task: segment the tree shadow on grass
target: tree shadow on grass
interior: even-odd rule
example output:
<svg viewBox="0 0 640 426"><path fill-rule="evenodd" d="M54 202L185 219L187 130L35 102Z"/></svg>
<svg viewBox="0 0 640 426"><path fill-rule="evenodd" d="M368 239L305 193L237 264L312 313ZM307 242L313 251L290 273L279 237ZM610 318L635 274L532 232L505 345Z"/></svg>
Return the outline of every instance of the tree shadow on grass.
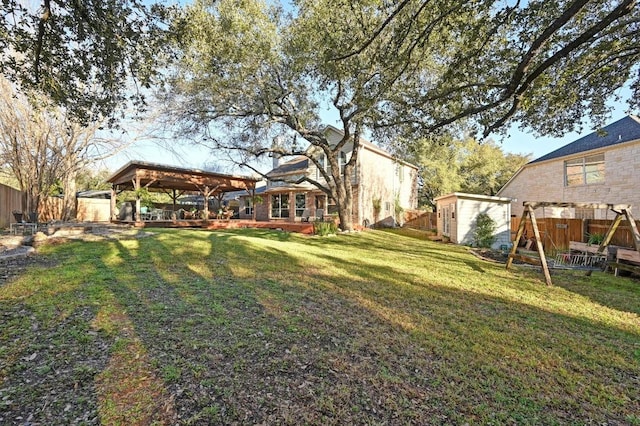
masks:
<svg viewBox="0 0 640 426"><path fill-rule="evenodd" d="M585 297L597 304L624 312L634 313L640 316L640 281L625 277L615 277L612 273L604 272L596 272L586 278L584 271L575 272L573 271L569 271L554 275L554 285L561 287L569 291Z"/></svg>
<svg viewBox="0 0 640 426"><path fill-rule="evenodd" d="M565 421L565 408L596 394L598 386L613 379L628 396L631 388L612 371L627 371L621 376L634 377L628 358L616 367L603 362L602 352L624 358L624 352L596 342L608 326L482 294L474 294L433 283L416 283L419 273L363 262L347 262L337 257L325 256L324 260L355 277L351 280L321 268L310 268L286 251L258 245L236 238L236 232L213 235L211 256L228 261L214 264L217 274L197 276L192 270L181 284L160 282L159 286L176 286L161 298L163 305L183 306L172 316L169 332L165 312L150 324L148 315L140 315L138 327L145 329L146 343L163 365L174 365L181 373L171 388L194 395L204 382L207 396L176 399L178 407L197 414L214 405L216 420L233 421L249 415L252 421L262 421L274 412L277 419L318 422L332 418L342 423L364 418L353 414L354 407L366 412L366 400L377 412L363 415L371 421L390 421L401 400L416 396L427 397L428 403L402 406L409 420L423 412L461 420L481 415L481 406L506 420L523 413L541 421ZM585 415L605 419L622 419L633 403L605 409L592 404ZM257 273L250 277L235 275L233 261L252 261ZM272 264L288 264L280 276L261 275L260 269ZM615 330L617 341L629 350L633 336ZM558 372L572 368L574 374L558 379ZM146 301L159 297L154 290L143 294ZM586 365L574 360L575 353L588 360ZM155 323L165 327L165 332L157 335ZM567 387L583 386L579 391L565 392ZM405 283L400 291L387 289ZM579 414L569 409L571 419ZM387 395L397 395L391 402ZM305 271L296 277L295 270ZM170 257L170 251L159 257Z"/></svg>
<svg viewBox="0 0 640 426"><path fill-rule="evenodd" d="M495 288L454 287L461 267L477 276L463 253L443 254L429 245L415 247L417 256L397 258L406 265L376 264L377 259L392 255L381 241L373 249L369 237L345 238L350 243L335 249L326 240L304 239L314 251L315 263L294 250L287 251L288 244L299 244L298 236L286 242L269 233L180 231L130 243L112 243L95 252L93 265L106 277L101 284L123 308L149 356L150 362L174 399L180 422L201 424L228 423L335 424L358 423L507 423L525 419L537 423L594 421L623 423L633 420L628 413L638 412L638 399L634 399L639 367L632 354L639 334L618 330L615 326L508 299ZM359 260L343 259L320 249L353 251L356 245L369 248L371 259L364 252ZM483 278L499 280L505 287L517 286L501 269L487 268ZM429 278L431 264L443 269L438 281ZM532 284L522 284L517 289L531 291ZM438 257L434 261L425 257L429 252Z"/></svg>

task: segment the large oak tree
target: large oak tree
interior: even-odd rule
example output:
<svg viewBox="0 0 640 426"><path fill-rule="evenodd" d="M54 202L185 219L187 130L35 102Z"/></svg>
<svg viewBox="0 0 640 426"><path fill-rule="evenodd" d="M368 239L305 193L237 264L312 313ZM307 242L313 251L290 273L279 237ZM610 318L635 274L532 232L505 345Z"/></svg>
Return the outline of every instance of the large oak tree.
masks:
<svg viewBox="0 0 640 426"><path fill-rule="evenodd" d="M36 2L11 0L0 2L0 71L2 75L19 85L23 92L37 92L48 97L61 106L78 121L85 123L109 117L114 124L118 119L117 110L125 103L131 102L140 108L144 107L144 87L148 87L158 73L156 61L161 55L165 31L162 21L168 9L155 3L136 0L124 0L102 1L92 0L78 1L44 0Z"/></svg>
<svg viewBox="0 0 640 426"><path fill-rule="evenodd" d="M636 0L513 1L413 0L394 2L379 0L298 0L290 18L258 0L199 0L176 17L173 27L179 35L176 45L180 62L165 100L186 131L207 135L215 147L256 156L268 153L308 155L319 167L315 153L322 151L331 166L326 185L314 182L337 202L342 229L351 229L351 187L348 178L357 160L360 135L373 131L390 141L400 134L407 140L472 128L486 135L516 122L540 133L556 135L580 125L586 115L598 123L608 117L606 104L626 82L638 91L639 26ZM322 131L322 117L328 108L334 112L344 136L337 146L329 143ZM338 163L341 149L353 143L354 152L341 175ZM310 152L302 148L300 136L316 148Z"/></svg>

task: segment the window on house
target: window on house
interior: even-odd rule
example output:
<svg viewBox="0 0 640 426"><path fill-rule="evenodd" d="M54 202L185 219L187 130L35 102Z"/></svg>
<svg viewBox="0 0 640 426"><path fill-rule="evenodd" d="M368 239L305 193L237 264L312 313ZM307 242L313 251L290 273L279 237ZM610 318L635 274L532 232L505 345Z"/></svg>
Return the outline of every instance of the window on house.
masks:
<svg viewBox="0 0 640 426"><path fill-rule="evenodd" d="M595 210L591 208L575 208L575 218L578 219L594 219L595 217Z"/></svg>
<svg viewBox="0 0 640 426"><path fill-rule="evenodd" d="M338 159L340 174L343 175L344 173L344 169L347 162L346 153L343 151L342 150L339 154Z"/></svg>
<svg viewBox="0 0 640 426"><path fill-rule="evenodd" d="M298 217L302 217L304 211L306 207L306 196L304 193L300 193L295 195L295 216Z"/></svg>
<svg viewBox="0 0 640 426"><path fill-rule="evenodd" d="M326 159L324 154L321 154L319 158L318 157L319 168L317 171L317 174L316 179L319 180L323 177L319 169L326 170Z"/></svg>
<svg viewBox="0 0 640 426"><path fill-rule="evenodd" d="M289 198L288 194L275 194L271 196L271 217L276 218L289 218Z"/></svg>
<svg viewBox="0 0 640 426"><path fill-rule="evenodd" d="M246 198L245 201L245 214L248 215L252 215L253 213L253 203L251 199L250 198Z"/></svg>
<svg viewBox="0 0 640 426"><path fill-rule="evenodd" d="M573 159L565 161L565 186L574 186L601 183L605 182L605 164L604 153L600 154Z"/></svg>
<svg viewBox="0 0 640 426"><path fill-rule="evenodd" d="M322 169L325 170L328 175L331 176L331 167L329 162L323 153L318 160ZM340 173L343 174L344 172L344 168L347 162L348 162L347 158L347 154L343 151L341 151L338 156L338 161ZM318 170L318 177L322 176Z"/></svg>

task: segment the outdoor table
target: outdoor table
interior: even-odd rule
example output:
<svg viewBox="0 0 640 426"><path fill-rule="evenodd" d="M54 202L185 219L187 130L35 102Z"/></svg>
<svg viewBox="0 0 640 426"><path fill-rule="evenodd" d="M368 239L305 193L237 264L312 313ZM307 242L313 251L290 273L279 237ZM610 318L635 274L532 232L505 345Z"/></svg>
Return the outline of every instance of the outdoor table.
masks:
<svg viewBox="0 0 640 426"><path fill-rule="evenodd" d="M31 235L35 234L38 230L38 223L22 222L20 223L14 223L10 224L10 232L14 235L18 235L19 231L23 235L27 234L31 234Z"/></svg>

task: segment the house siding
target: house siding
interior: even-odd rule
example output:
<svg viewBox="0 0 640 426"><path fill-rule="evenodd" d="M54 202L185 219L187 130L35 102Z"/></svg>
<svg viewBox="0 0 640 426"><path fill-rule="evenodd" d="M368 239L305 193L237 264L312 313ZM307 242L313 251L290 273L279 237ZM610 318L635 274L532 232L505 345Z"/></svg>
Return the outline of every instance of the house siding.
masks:
<svg viewBox="0 0 640 426"><path fill-rule="evenodd" d="M395 210L396 198L403 209L415 209L417 205L418 171L416 167L395 159L383 150L367 142L363 141L358 154L358 158L351 178L352 190L352 203L351 216L354 227L373 225L375 221L372 200L377 197L381 198L383 208L377 222L382 225L395 226ZM289 193L290 209L289 221L298 221L293 208L296 193L306 193L306 206L310 211L312 217L317 215L316 201L320 196L328 202L323 204L325 216L334 211L325 193L309 183L299 183L304 175L324 185L325 181L320 174L316 165L311 161L304 165L304 169L296 170L294 166L302 164L300 158L291 160L292 167L287 167L287 163L281 164L266 175L272 179L287 177L287 182L268 182L266 192L262 194L263 203L256 206L256 220L286 220L271 218L271 195L277 193ZM334 128L328 127L326 136L330 142L337 143L343 136ZM348 162L351 157L353 144L349 143L343 147ZM308 153L312 155L322 155L313 146ZM278 174L278 170L286 170L286 173Z"/></svg>
<svg viewBox="0 0 640 426"><path fill-rule="evenodd" d="M522 216L524 201L575 202L582 202L616 204L631 204L633 212L640 210L640 192L637 185L640 180L640 140L634 142L618 145L608 148L586 152L539 163L531 163L527 165L498 192L498 196L518 199L512 203L512 214ZM577 158L598 153L604 153L605 159L605 183L566 187L564 181L564 161L573 158ZM560 217L571 218L575 217L575 209L567 208L547 208L537 209L535 213L547 217ZM611 218L611 213L606 211L598 211L594 218L599 219Z"/></svg>
<svg viewBox="0 0 640 426"><path fill-rule="evenodd" d="M384 157L373 151L363 147L359 153L359 184L358 198L354 197L354 205L359 205L358 212L358 222L362 224L366 223L387 226L393 226L395 222L395 208L396 196L402 209L414 209L417 205L417 170L403 163ZM381 198L381 211L377 219L374 214L373 198Z"/></svg>
<svg viewBox="0 0 640 426"><path fill-rule="evenodd" d="M509 245L510 241L510 203L500 203L459 198L457 201L457 226L456 238L458 244L471 245L473 242L473 235L475 231L477 218L479 214L484 213L493 219L496 225L496 229L494 234L495 238L492 248L497 249L502 245Z"/></svg>
<svg viewBox="0 0 640 426"><path fill-rule="evenodd" d="M448 196L441 197L436 200L438 217L437 222L438 234L447 237L455 244L472 245L476 221L479 214L485 213L495 221L496 229L494 234L495 238L492 248L497 249L504 245L509 245L511 237L510 230L510 224L511 208L508 200L482 199L487 197L456 193ZM449 233L445 232L445 222L449 218L450 222Z"/></svg>
<svg viewBox="0 0 640 426"><path fill-rule="evenodd" d="M448 237L450 241L457 243L457 222L456 220L457 216L455 213L457 209L456 206L456 196L452 195L447 197L439 198L437 201L437 216L438 214L437 223L438 235ZM449 221L449 231L445 231L445 224L448 219Z"/></svg>

